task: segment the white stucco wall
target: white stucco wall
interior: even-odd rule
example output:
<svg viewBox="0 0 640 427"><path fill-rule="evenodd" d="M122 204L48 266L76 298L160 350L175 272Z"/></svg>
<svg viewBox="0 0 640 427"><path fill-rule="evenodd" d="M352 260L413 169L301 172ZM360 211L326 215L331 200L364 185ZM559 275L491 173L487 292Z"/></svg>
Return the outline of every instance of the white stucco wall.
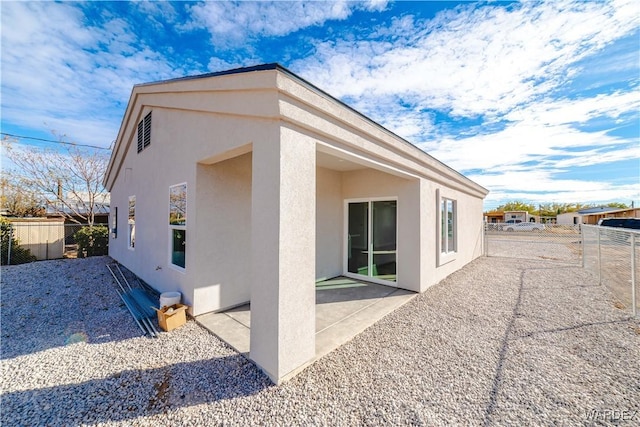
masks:
<svg viewBox="0 0 640 427"><path fill-rule="evenodd" d="M397 220L398 224L397 231L397 286L409 290L419 291L421 279L420 274L421 253L420 242L420 184L418 179L405 179L372 169L363 169L354 171L344 172L342 182L342 196L344 200L364 198L397 198Z"/></svg>
<svg viewBox="0 0 640 427"><path fill-rule="evenodd" d="M582 224L583 222L582 220L583 216L575 212L568 212L570 213L565 213L557 215L556 223L559 225L567 225Z"/></svg>
<svg viewBox="0 0 640 427"><path fill-rule="evenodd" d="M131 97L105 182L112 192L111 207L118 207L118 238L110 240L110 255L162 292L179 290L196 315L252 301L251 358L278 383L313 357L315 349L315 280L343 274L345 199L388 198L398 199L398 286L420 292L482 254L482 199L487 191L376 124L282 70L272 70L175 81L137 87ZM169 263L168 187L181 183L187 183L186 269L175 269ZM458 252L442 263L439 257L439 195L456 200ZM153 112L151 145L138 155L136 151L136 125L149 111ZM127 218L128 196L136 195L136 250L127 249ZM317 164L317 150L364 168L357 170L328 169Z"/></svg>
<svg viewBox="0 0 640 427"><path fill-rule="evenodd" d="M422 186L422 199L423 211L422 220L424 231L421 236L422 245L425 250L422 266L423 276L420 290L421 292L442 280L449 275L483 254L483 218L481 214L484 200L438 184L425 181ZM440 201L439 197L456 201L456 253L445 256L440 256Z"/></svg>
<svg viewBox="0 0 640 427"><path fill-rule="evenodd" d="M155 109L152 115L152 144L138 155L135 145L130 146L121 168L111 192L111 207L118 207L118 237L110 240L109 254L115 259L160 291L180 291L183 295L183 301L190 305L193 301L193 291L189 283L195 279L195 269L191 267L192 261L190 247L192 243L190 230L195 219L194 214L195 164L188 156L178 155L175 142L168 141L167 134L175 124L173 119L167 110ZM187 183L187 255L185 272L169 267L169 187L183 182ZM129 249L127 225L129 196L136 196L135 218L136 234L135 249ZM150 109L146 108L140 116L144 117Z"/></svg>
<svg viewBox="0 0 640 427"><path fill-rule="evenodd" d="M315 330L316 196L316 149L314 140L282 127L278 136L254 144L252 187L252 267L250 357L277 383L315 356Z"/></svg>
<svg viewBox="0 0 640 427"><path fill-rule="evenodd" d="M210 297L216 295L212 274L212 261L202 262L201 257L207 257L201 250L215 240L214 231L229 226L228 217L212 215L208 209L198 210L197 175L199 162L214 162L237 150L246 151L254 140L264 138L270 130L277 131L276 121L223 116L216 113L176 110L172 108L146 107L138 115L141 119L152 110L152 143L139 154L136 149L136 131L130 138L132 142L122 162L111 191L111 207L118 207L118 237L110 240L109 255L161 292L178 291L183 294L183 303L190 305L192 314L197 315L246 301L248 292L244 284L247 273L241 273L234 283L234 291L219 295L211 300L200 301L193 298L196 289ZM172 267L169 258L169 241L168 207L169 187L181 183L187 183L186 269L182 270ZM241 179L237 175L242 166L230 161L212 169L210 173L221 175L230 174L229 179L244 190L234 195L218 186L216 195L238 207L249 205L250 174ZM136 196L136 246L134 250L128 248L127 232L128 196ZM244 227L233 251L239 252L246 241L241 234L250 233L248 214L234 216L233 221ZM247 266L241 257L233 260L226 271L239 272ZM207 168L201 170L201 179L205 179ZM245 169L250 161L245 159Z"/></svg>
<svg viewBox="0 0 640 427"><path fill-rule="evenodd" d="M316 204L316 279L325 279L335 277L343 274L343 218L342 174L334 170L318 167L316 171L317 175Z"/></svg>
<svg viewBox="0 0 640 427"><path fill-rule="evenodd" d="M235 306L249 302L251 287L251 194L252 154L249 153L210 165L198 164L196 178L196 200L198 212L195 227L197 231L191 256L195 257L197 276L194 291L193 312L198 313L205 313Z"/></svg>

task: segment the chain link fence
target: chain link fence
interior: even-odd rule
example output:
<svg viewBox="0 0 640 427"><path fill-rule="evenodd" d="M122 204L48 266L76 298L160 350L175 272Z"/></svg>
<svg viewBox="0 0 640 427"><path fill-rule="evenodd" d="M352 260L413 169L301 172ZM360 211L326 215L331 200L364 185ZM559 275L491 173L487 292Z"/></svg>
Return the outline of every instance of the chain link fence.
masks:
<svg viewBox="0 0 640 427"><path fill-rule="evenodd" d="M81 249L77 239L84 233L77 234L89 224L66 224L61 221L54 221L12 220L11 222L3 221L0 239L0 256L2 265L12 265L43 260L83 257L93 254ZM109 241L107 237L105 244Z"/></svg>
<svg viewBox="0 0 640 427"><path fill-rule="evenodd" d="M539 259L576 264L580 264L582 255L581 234L580 226L575 225L562 225L525 222L521 223L485 223L485 255L490 256L529 259Z"/></svg>
<svg viewBox="0 0 640 427"><path fill-rule="evenodd" d="M608 287L618 300L615 304L622 308L630 308L636 317L640 303L640 291L638 284L640 276L640 232L635 230L587 225L583 225L583 242L584 247L583 266L597 274L600 283Z"/></svg>
<svg viewBox="0 0 640 427"><path fill-rule="evenodd" d="M485 227L485 255L510 258L539 259L579 265L596 273L600 283L608 287L616 298L616 307L623 309L631 309L634 316L638 316L638 307L640 307L640 291L638 283L640 279L640 231L591 225L556 225L533 223L499 224L487 223Z"/></svg>

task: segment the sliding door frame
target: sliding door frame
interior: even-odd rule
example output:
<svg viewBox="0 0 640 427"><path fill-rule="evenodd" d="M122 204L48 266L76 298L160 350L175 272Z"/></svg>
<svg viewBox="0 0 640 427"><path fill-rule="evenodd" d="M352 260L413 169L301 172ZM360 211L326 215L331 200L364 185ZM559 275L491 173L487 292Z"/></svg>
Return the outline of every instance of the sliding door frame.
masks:
<svg viewBox="0 0 640 427"><path fill-rule="evenodd" d="M399 219L398 208L398 196L390 196L388 197L354 198L344 199L343 216L343 275L352 278L388 286L398 287L399 271L399 248L398 217ZM373 202L378 202L381 201L396 201L396 222L395 226L396 242L396 281L385 280L372 276L366 276L348 271L349 251L349 203L368 203L368 228L367 232L368 264L368 270L370 273L373 260L372 242L373 224Z"/></svg>

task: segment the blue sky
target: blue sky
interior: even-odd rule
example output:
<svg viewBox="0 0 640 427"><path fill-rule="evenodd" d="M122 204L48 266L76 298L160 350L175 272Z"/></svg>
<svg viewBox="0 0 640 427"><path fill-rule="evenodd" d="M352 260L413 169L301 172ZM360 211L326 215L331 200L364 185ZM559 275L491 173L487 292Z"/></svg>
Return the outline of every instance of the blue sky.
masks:
<svg viewBox="0 0 640 427"><path fill-rule="evenodd" d="M69 141L106 147L115 139L133 84L276 61L492 191L484 204L487 209L514 199L535 203L564 202L601 203L615 201L640 203L640 1L478 2L390 2L376 0L367 2L1 2L1 132L55 140L52 130ZM22 138L21 143L32 145L40 143Z"/></svg>

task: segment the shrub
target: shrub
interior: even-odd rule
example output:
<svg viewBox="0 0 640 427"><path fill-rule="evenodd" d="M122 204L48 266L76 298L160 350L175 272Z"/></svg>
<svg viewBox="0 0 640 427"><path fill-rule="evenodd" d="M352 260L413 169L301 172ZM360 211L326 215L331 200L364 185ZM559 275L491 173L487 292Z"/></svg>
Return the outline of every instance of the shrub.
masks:
<svg viewBox="0 0 640 427"><path fill-rule="evenodd" d="M108 227L101 225L96 226L89 226L83 227L73 235L78 247L78 258L82 258L91 256L108 255L108 240L109 236Z"/></svg>
<svg viewBox="0 0 640 427"><path fill-rule="evenodd" d="M3 217L0 217L0 265L8 265L9 261L11 265L21 264L36 261L37 258L33 255L29 249L21 247L18 240L12 236L11 229L11 225L10 221ZM10 260L9 257L9 248L10 250Z"/></svg>

